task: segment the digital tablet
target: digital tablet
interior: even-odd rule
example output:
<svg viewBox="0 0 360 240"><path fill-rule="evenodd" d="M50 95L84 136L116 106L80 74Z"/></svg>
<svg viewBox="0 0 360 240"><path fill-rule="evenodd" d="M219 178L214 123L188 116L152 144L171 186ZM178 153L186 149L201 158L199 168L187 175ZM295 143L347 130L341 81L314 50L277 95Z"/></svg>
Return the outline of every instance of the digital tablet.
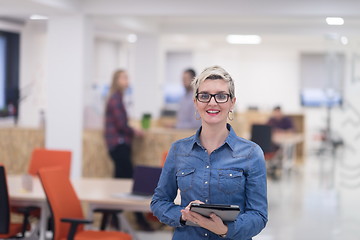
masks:
<svg viewBox="0 0 360 240"><path fill-rule="evenodd" d="M240 207L237 205L233 205L213 204L204 204L194 203L190 205L190 210L194 212L198 213L206 217L210 217L210 214L213 213L220 217L224 222L234 221L237 217L240 212ZM186 221L186 225L193 226L198 226L198 225L190 221Z"/></svg>

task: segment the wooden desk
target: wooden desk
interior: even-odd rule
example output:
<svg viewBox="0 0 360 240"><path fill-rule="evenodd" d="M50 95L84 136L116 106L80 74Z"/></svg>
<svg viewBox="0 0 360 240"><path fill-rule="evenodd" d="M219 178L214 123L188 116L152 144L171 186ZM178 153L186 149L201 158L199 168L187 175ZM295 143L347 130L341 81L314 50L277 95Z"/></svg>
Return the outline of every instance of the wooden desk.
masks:
<svg viewBox="0 0 360 240"><path fill-rule="evenodd" d="M88 204L89 211L87 217L92 217L92 210L99 207L122 209L126 211L133 211L150 212L150 204L151 198L142 199L138 199L123 197L113 197L114 193L130 193L133 182L132 180L97 178L84 178L80 179L72 180L73 185L79 198L83 203ZM41 208L40 227L40 240L45 240L45 235L47 219L50 214L46 199L40 180L37 178L33 178L33 190L30 192L25 191L22 186L22 175L8 175L8 179L9 192L11 204L21 206L35 205ZM136 234L124 216L120 214L119 217L121 218L123 227L132 235L134 239L137 239Z"/></svg>
<svg viewBox="0 0 360 240"><path fill-rule="evenodd" d="M8 175L7 178L8 189L9 189L10 204L16 206L36 206L41 208L41 213L39 225L39 229L40 233L39 240L45 240L46 229L48 216L50 216L50 213L44 192L41 183L38 178L33 178L32 185L33 183L33 188L31 192L24 190L22 186L22 175Z"/></svg>

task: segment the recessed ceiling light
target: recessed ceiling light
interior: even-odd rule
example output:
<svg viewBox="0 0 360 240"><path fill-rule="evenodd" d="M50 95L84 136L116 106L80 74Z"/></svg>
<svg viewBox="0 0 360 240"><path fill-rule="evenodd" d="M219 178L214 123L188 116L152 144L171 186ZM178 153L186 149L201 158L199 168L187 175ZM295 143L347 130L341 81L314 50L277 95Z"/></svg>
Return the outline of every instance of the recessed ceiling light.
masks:
<svg viewBox="0 0 360 240"><path fill-rule="evenodd" d="M130 43L135 43L137 40L137 35L135 34L129 34L127 37L127 41Z"/></svg>
<svg viewBox="0 0 360 240"><path fill-rule="evenodd" d="M340 17L327 17L326 20L327 24L330 25L343 25L344 23L344 19Z"/></svg>
<svg viewBox="0 0 360 240"><path fill-rule="evenodd" d="M49 18L46 16L35 14L34 14L30 16L30 19L33 20L46 20Z"/></svg>
<svg viewBox="0 0 360 240"><path fill-rule="evenodd" d="M233 44L260 44L261 42L261 37L257 35L228 35L226 39L228 43Z"/></svg>

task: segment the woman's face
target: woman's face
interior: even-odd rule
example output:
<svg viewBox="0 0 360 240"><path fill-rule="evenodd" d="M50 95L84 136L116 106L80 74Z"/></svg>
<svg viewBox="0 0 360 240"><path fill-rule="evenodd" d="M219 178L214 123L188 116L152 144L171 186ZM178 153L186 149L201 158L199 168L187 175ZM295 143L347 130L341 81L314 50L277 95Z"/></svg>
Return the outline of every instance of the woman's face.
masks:
<svg viewBox="0 0 360 240"><path fill-rule="evenodd" d="M201 102L195 98L195 105L198 112L202 120L203 124L205 123L209 125L226 124L229 111L232 111L236 100L236 98L232 99L229 97L227 102L221 103L217 103L214 97L211 97L210 102L206 103L205 102ZM202 81L198 89L199 94L203 93L212 94L229 94L229 90L227 82L221 79L215 80L209 80Z"/></svg>
<svg viewBox="0 0 360 240"><path fill-rule="evenodd" d="M118 88L121 90L125 90L129 85L128 76L126 72L121 72L123 73L120 73L118 78L117 80Z"/></svg>

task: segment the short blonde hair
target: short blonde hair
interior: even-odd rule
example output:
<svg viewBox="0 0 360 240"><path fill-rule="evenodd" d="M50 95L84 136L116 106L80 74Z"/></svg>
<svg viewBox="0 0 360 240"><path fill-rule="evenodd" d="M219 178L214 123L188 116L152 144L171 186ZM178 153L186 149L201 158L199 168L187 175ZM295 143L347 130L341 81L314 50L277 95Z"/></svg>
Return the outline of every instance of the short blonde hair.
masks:
<svg viewBox="0 0 360 240"><path fill-rule="evenodd" d="M234 82L229 73L221 67L215 65L204 69L202 73L196 77L194 79L191 84L194 90L194 98L198 92L198 91L200 84L206 80L223 80L227 82L229 87L229 90L230 98L234 98L235 96L235 89Z"/></svg>

